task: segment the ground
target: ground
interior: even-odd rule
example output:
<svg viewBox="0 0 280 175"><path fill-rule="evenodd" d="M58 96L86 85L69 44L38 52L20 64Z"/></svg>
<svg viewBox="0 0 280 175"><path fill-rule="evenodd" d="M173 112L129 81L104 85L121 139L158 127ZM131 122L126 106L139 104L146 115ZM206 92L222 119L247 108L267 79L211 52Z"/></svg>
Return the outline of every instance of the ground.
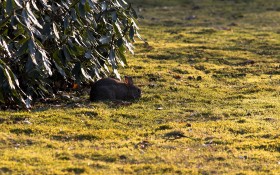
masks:
<svg viewBox="0 0 280 175"><path fill-rule="evenodd" d="M128 67L121 69L120 73L133 76L135 83L143 90L142 98L134 103L88 102L88 94L65 97L57 103L35 105L31 112L9 110L0 112L0 174L205 174L280 174L280 2L273 0L171 0L134 0L134 5L144 19L140 19L139 23L141 36L148 40L148 45L138 40L135 44L136 48L134 56L128 54Z"/></svg>

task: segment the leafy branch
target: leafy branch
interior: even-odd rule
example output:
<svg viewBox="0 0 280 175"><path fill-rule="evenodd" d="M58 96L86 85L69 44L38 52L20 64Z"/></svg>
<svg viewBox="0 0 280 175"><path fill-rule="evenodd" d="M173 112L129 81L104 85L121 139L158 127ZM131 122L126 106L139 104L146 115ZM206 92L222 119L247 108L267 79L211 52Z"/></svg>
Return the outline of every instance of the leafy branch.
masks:
<svg viewBox="0 0 280 175"><path fill-rule="evenodd" d="M105 0L101 1L89 0L77 0L73 2L63 0L59 1L51 0L30 0L26 1L22 0L2 0L0 3L0 31L1 35L0 42L0 104L18 104L29 108L32 98L44 98L53 94L58 88L54 85L56 81L73 82L80 85L88 83L100 77L106 76L112 71L118 78L119 74L117 70L119 64L123 65L127 64L124 54L127 50L133 53L133 48L134 36L138 36L138 28L135 22L137 16L131 5L124 0Z"/></svg>

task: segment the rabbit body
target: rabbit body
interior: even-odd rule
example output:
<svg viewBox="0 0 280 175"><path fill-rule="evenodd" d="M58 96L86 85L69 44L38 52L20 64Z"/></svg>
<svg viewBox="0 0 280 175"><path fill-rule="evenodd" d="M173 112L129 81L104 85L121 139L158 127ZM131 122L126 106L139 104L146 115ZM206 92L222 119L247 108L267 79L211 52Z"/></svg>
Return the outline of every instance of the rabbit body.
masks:
<svg viewBox="0 0 280 175"><path fill-rule="evenodd" d="M91 88L90 95L90 101L107 100L133 100L137 99L141 97L141 90L133 84L132 78L130 77L125 77L125 82L122 82L118 80L111 78L107 78L101 79L94 83Z"/></svg>

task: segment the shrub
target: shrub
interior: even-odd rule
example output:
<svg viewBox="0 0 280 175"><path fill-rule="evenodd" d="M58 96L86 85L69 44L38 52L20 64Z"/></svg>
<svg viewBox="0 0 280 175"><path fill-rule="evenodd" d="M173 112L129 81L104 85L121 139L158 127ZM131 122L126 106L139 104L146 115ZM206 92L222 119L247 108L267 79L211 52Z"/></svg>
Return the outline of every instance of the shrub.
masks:
<svg viewBox="0 0 280 175"><path fill-rule="evenodd" d="M27 0L0 0L0 103L5 104L19 104L29 107L33 96L44 98L54 93L55 88L55 82L71 82L79 85L90 82L97 78L108 75L111 71L119 78L118 65L127 65L124 54L127 50L133 53L133 42L136 35L140 38L136 24L137 16L131 5L124 0L105 0L101 1L93 0Z"/></svg>

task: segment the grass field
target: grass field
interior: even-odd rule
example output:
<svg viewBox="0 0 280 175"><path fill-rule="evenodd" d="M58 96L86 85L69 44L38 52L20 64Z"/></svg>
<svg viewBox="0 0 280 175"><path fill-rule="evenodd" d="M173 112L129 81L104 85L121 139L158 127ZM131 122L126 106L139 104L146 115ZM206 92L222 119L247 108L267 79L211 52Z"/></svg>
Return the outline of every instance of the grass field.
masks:
<svg viewBox="0 0 280 175"><path fill-rule="evenodd" d="M130 105L119 104L110 102L89 103L87 94L80 95L76 93L70 94L71 99L55 101L49 104L37 104L31 112L17 111L0 111L0 174L205 174L280 174L280 1L272 0L159 0L134 0L135 7L145 19L140 19L141 35L148 40L148 45L140 41L136 43L135 56L128 55L129 67L119 70L124 74L133 76L135 83L141 87L143 94L140 100Z"/></svg>

